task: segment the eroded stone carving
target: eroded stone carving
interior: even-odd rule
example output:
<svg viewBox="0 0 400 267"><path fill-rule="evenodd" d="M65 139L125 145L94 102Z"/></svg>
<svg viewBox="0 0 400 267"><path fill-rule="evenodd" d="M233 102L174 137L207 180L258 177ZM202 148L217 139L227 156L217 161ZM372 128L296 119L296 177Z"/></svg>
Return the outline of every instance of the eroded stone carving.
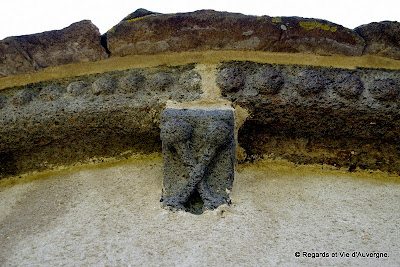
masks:
<svg viewBox="0 0 400 267"><path fill-rule="evenodd" d="M226 68L221 71L217 77L216 84L223 90L221 91L230 92L235 92L239 90L240 89L242 89L245 84L245 76L243 72L240 68Z"/></svg>
<svg viewBox="0 0 400 267"><path fill-rule="evenodd" d="M172 209L198 212L192 207L194 197L199 196L196 206L201 205L201 210L212 210L223 204L229 203L229 197L228 193L232 188L234 165L234 119L232 110L202 110L174 109L168 108L162 113L161 137L163 144L163 156L164 160L163 175L163 205Z"/></svg>
<svg viewBox="0 0 400 267"><path fill-rule="evenodd" d="M338 75L337 80L335 84L334 90L341 96L345 98L350 100L359 98L359 97L362 93L364 91L364 87L363 83L358 75L350 73L345 73Z"/></svg>
<svg viewBox="0 0 400 267"><path fill-rule="evenodd" d="M257 73L255 81L255 87L259 90L261 94L268 95L273 95L278 93L281 89L284 84L284 78L282 74L272 68L265 68L267 69L262 69Z"/></svg>
<svg viewBox="0 0 400 267"><path fill-rule="evenodd" d="M299 81L297 88L298 93L302 96L308 96L320 93L321 92L326 89L326 80L325 76L321 72L313 70L306 70L302 72L301 72L298 77Z"/></svg>
<svg viewBox="0 0 400 267"><path fill-rule="evenodd" d="M381 79L375 79L372 83L369 89L369 90L373 97L379 100L384 101L396 100L400 93L400 87L398 83L393 79L389 78L385 78Z"/></svg>

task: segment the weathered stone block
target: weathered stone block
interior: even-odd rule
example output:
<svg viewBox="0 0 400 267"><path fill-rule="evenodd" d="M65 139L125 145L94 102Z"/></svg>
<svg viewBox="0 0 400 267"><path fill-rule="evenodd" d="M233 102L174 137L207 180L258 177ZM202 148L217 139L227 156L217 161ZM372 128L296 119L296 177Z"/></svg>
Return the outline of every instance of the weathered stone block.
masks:
<svg viewBox="0 0 400 267"><path fill-rule="evenodd" d="M384 21L380 22L373 22L368 24L362 25L353 30L362 37L365 41L365 47L363 53L365 55L369 54L392 58L399 60L400 58L400 22L394 21Z"/></svg>
<svg viewBox="0 0 400 267"><path fill-rule="evenodd" d="M0 77L43 70L47 67L73 63L102 60L108 57L105 49L101 45L101 39L99 30L91 21L85 20L73 24L63 29L28 35L8 37L0 41Z"/></svg>
<svg viewBox="0 0 400 267"><path fill-rule="evenodd" d="M297 17L285 17L253 16L209 10L201 10L187 13L169 14L158 14L145 10L139 10L123 20L107 32L102 39L107 39L107 47L112 56L122 56L140 54L154 54L168 52L199 51L214 50L238 50L301 53L312 53L322 55L334 55L361 56L365 44L364 40L354 31L328 21L317 19L309 19Z"/></svg>
<svg viewBox="0 0 400 267"><path fill-rule="evenodd" d="M194 213L200 213L201 211L214 209L220 205L230 203L229 192L232 187L234 175L234 153L235 149L234 128L234 115L232 109L184 109L168 108L163 111L161 118L161 135L163 150L163 193L162 200L164 206L174 209L190 211Z"/></svg>

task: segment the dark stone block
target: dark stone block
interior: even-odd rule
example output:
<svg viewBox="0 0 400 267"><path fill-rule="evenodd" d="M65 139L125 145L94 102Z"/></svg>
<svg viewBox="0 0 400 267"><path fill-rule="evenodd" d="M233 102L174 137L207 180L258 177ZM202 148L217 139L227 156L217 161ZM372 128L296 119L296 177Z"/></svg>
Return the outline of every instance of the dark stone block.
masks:
<svg viewBox="0 0 400 267"><path fill-rule="evenodd" d="M325 89L326 85L326 80L322 73L319 72L314 70L307 70L300 73L299 78L299 83L297 89L297 90L301 96L305 96L317 94L321 92Z"/></svg>
<svg viewBox="0 0 400 267"><path fill-rule="evenodd" d="M154 14L148 11L140 10L127 17L107 32L107 46L112 56L123 56L137 54L154 54L166 52L202 51L211 50L235 50L256 51L313 53L321 55L332 55L336 54L352 56L361 56L364 46L364 40L355 32L340 25L325 20L294 17L287 17L249 16L241 14L203 10L188 13L168 14Z"/></svg>
<svg viewBox="0 0 400 267"><path fill-rule="evenodd" d="M161 137L163 144L163 193L162 200L164 205L173 209L190 211L194 213L200 213L205 210L212 210L223 204L230 204L229 191L231 190L234 176L234 153L235 149L234 128L234 117L233 110L225 109L204 110L200 109L178 109L168 108L163 111L161 118Z"/></svg>
<svg viewBox="0 0 400 267"><path fill-rule="evenodd" d="M218 86L222 89L223 92L235 92L244 87L245 83L245 78L246 78L242 70L238 68L226 68L228 69L223 69L219 74L216 81Z"/></svg>
<svg viewBox="0 0 400 267"><path fill-rule="evenodd" d="M373 81L371 86L370 86L369 90L373 97L379 100L386 101L394 101L399 96L400 92L400 87L398 83L393 79L389 78L384 78L386 79L377 79Z"/></svg>
<svg viewBox="0 0 400 267"><path fill-rule="evenodd" d="M384 21L380 22L373 22L368 24L362 25L353 30L360 35L365 41L365 47L363 53L364 55L369 54L392 58L399 60L400 58L400 22L394 21Z"/></svg>
<svg viewBox="0 0 400 267"><path fill-rule="evenodd" d="M361 95L364 90L364 86L363 83L358 75L355 74L345 73L338 76L337 79L335 88L334 88L337 93L341 96L347 99L356 99Z"/></svg>
<svg viewBox="0 0 400 267"><path fill-rule="evenodd" d="M98 29L91 21L85 20L73 24L61 30L57 30L29 35L8 37L0 42L0 73L0 77L43 70L47 67L73 63L102 60L107 58L107 54L105 50L101 45L100 34Z"/></svg>
<svg viewBox="0 0 400 267"><path fill-rule="evenodd" d="M281 89L284 84L284 79L283 75L279 72L271 68L267 69L263 69L258 72L256 76L255 83L255 87L259 90L261 94L268 95L272 95L278 93Z"/></svg>

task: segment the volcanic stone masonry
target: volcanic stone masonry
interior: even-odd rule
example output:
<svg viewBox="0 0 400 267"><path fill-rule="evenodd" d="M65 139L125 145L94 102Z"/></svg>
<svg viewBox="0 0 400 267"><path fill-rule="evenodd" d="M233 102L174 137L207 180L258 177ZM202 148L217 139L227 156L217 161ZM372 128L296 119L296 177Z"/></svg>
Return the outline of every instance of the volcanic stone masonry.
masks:
<svg viewBox="0 0 400 267"><path fill-rule="evenodd" d="M230 203L228 192L232 189L234 174L235 152L234 127L234 114L233 109L188 109L166 108L161 115L161 134L163 157L163 193L162 200L164 205L173 209L190 211L194 213L206 210L212 210L220 205Z"/></svg>
<svg viewBox="0 0 400 267"><path fill-rule="evenodd" d="M266 155L273 157L284 158L297 163L319 163L350 168L377 169L400 173L400 117L399 112L400 72L396 70L372 69L347 69L293 65L278 65L234 61L222 63L218 66L216 81L222 92L222 97L232 102L233 106L244 108L251 114L239 130L238 143L244 150L244 160L250 160ZM0 169L1 177L18 174L32 170L42 170L55 166L87 160L94 157L125 157L137 152L147 152L161 151L160 128L160 116L168 101L188 102L200 99L202 94L201 83L202 77L195 69L195 63L183 66L134 69L62 79L5 89L0 92Z"/></svg>
<svg viewBox="0 0 400 267"><path fill-rule="evenodd" d="M236 154L239 160L251 161L260 157L283 158L299 164L308 163L328 164L353 170L357 168L379 170L400 173L400 73L397 66L400 55L400 22L388 21L363 25L352 30L324 20L286 17L251 16L206 10L177 14L160 14L141 9L130 14L102 36L90 21L78 22L62 30L24 36L10 37L0 41L0 75L2 80L0 95L0 178L107 157L124 158L136 153L163 152L171 167L166 169L163 198L164 206L196 212L229 202L232 167L231 118L215 119L232 111L216 109L200 120L200 111L188 111L192 117L181 114L181 110L167 111L161 124L161 114L170 101L183 104L201 99L210 92L201 87L205 84L212 86L214 101L223 101L236 110L245 110L249 115L237 132ZM225 55L244 52L255 55L285 52L282 56L295 55L311 59L322 58L354 60L363 55L375 55L361 58L379 62L378 67L360 68L355 64L345 68L322 66L309 66L307 62L290 61L284 65L240 60L234 61ZM144 67L139 64L123 70L110 63L125 61L162 53L152 58L156 61L163 57L194 53L199 57L215 50L227 52L222 58L211 63L194 60L165 65L155 64ZM66 64L92 67L99 73L75 74L58 79L52 78L51 67ZM196 68L199 63L212 64L213 73L205 76ZM228 134L225 145L219 146L210 133ZM13 81L28 81L33 77L45 77L39 79L16 86ZM176 127L181 133L176 136L166 130ZM174 177L173 173L182 171L185 178ZM219 156L225 153L226 162L219 161ZM213 197L207 197L206 183ZM103 70L100 66L110 64L111 68ZM179 137L188 138L177 142L171 142ZM197 136L208 141L196 141ZM218 159L214 166L211 158ZM220 173L214 177L213 171Z"/></svg>
<svg viewBox="0 0 400 267"><path fill-rule="evenodd" d="M352 30L326 20L294 17L251 16L247 15L209 10L201 10L187 13L167 14L161 14L143 9L139 9L129 15L107 32L101 36L97 27L87 20L75 23L61 30L22 36L8 37L0 41L0 77L43 70L48 67L66 64L100 60L112 57L153 54L168 52L219 50L283 52L294 53L308 53L320 55L344 55L349 56L376 55L400 60L400 23L396 21L376 22L360 26Z"/></svg>
<svg viewBox="0 0 400 267"><path fill-rule="evenodd" d="M200 89L201 77L194 69L194 63L179 67L159 67L147 69L135 69L61 79L5 89L0 92L0 177L14 175L33 170L43 170L56 166L87 160L96 157L127 157L133 153L161 151L161 142L159 136L159 127L160 115L168 100L179 102L189 102L200 98L201 93Z"/></svg>
<svg viewBox="0 0 400 267"><path fill-rule="evenodd" d="M330 164L339 167L347 166L351 171L357 167L400 172L400 115L399 110L400 72L396 70L360 69L353 70L321 67L260 64L249 62L228 62L220 65L220 71L216 80L221 89L223 96L239 106L248 110L250 116L239 131L239 144L245 149L248 159L268 154L273 157L284 158L294 162Z"/></svg>

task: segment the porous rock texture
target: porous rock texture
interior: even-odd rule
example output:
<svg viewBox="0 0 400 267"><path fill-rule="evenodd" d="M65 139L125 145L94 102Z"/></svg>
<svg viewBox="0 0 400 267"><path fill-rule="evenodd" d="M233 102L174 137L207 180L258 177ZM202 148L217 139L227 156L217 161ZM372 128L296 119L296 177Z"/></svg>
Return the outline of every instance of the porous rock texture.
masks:
<svg viewBox="0 0 400 267"><path fill-rule="evenodd" d="M50 31L36 34L11 37L6 38L0 41L0 76L7 76L15 74L32 72L41 70L47 67L80 62L95 61L107 58L106 50L101 46L99 29L90 21L84 20L73 24L61 30Z"/></svg>
<svg viewBox="0 0 400 267"><path fill-rule="evenodd" d="M193 70L194 64L181 67L158 67L150 69L135 69L75 77L32 84L22 87L15 87L0 91L0 178L33 170L41 170L60 165L71 164L78 161L86 161L91 158L100 157L126 157L136 152L144 152L161 151L161 145L159 133L160 114L169 99L177 102L190 101L200 98L200 81ZM194 77L193 81L186 80L186 84L181 84L181 76L188 77ZM168 85L159 79L160 72L168 81Z"/></svg>
<svg viewBox="0 0 400 267"><path fill-rule="evenodd" d="M237 138L249 161L265 155L284 158L297 163L324 163L353 170L357 168L377 169L400 173L400 117L399 113L400 75L399 70L387 70L384 63L378 66L384 69L346 69L330 67L312 67L306 62L283 65L224 60L218 67L215 79L224 99L231 101L233 107L240 107L248 111L250 115L239 130ZM97 157L124 157L136 152L161 151L160 130L160 115L168 100L187 102L197 100L214 88L214 74L207 75L202 89L202 77L195 64L185 64L199 61L187 61L183 65L173 67L152 65L147 68L137 67L130 69L90 74L40 82L17 87L10 86L0 91L0 178L33 170L40 170ZM161 14L139 9L127 17L101 37L97 28L89 21L78 22L62 30L9 38L0 41L0 77L42 70L50 66L105 59L110 55L115 58L97 63L107 64L119 56L173 52L217 50L256 51L306 53L311 57L315 55L339 55L351 60L356 56L369 54L399 59L399 22L382 22L363 25L354 30L323 20L288 17L251 16L206 10L176 14ZM213 100L220 101L218 91ZM383 62L397 61L385 58Z"/></svg>
<svg viewBox="0 0 400 267"><path fill-rule="evenodd" d="M400 173L400 116L398 111L400 103L400 72L396 70L374 69L348 69L294 65L283 65L236 61L220 63L216 71L216 83L220 88L222 97L232 102L233 107L242 107L250 114L238 133L238 144L243 148L248 161L267 155L274 158L282 158L298 163L319 163L354 169L376 169ZM4 177L34 170L39 170L100 157L125 157L137 152L161 151L160 128L160 115L168 100L187 102L200 99L202 95L202 77L193 64L171 67L163 66L95 74L61 79L5 89L0 92L0 176Z"/></svg>
<svg viewBox="0 0 400 267"><path fill-rule="evenodd" d="M225 81L220 86L223 96L239 106L248 110L251 115L238 132L239 144L246 150L248 160L264 155L286 159L298 163L313 163L328 164L353 170L357 168L379 169L387 171L400 172L400 135L399 92L400 72L396 70L362 69L353 70L336 68L263 64L248 62L229 62L221 64L217 80ZM242 83L232 83L233 78L226 74L240 73ZM268 83L271 89L265 90ZM264 88L258 85L265 84ZM260 76L261 72L265 77Z"/></svg>
<svg viewBox="0 0 400 267"><path fill-rule="evenodd" d="M381 22L375 22L357 27L355 30L365 41L366 44L364 54L373 54L385 57L393 58L399 60L400 58L400 23L396 21L385 21Z"/></svg>
<svg viewBox="0 0 400 267"><path fill-rule="evenodd" d="M361 56L364 46L364 40L355 32L342 26L324 20L293 17L246 16L247 15L209 10L202 10L188 13L166 14L156 14L150 11L140 10L142 11L133 13L107 32L106 36L108 49L112 56L123 56L133 54L153 54L170 51L175 52L213 50L250 50L280 52L301 52L325 55L339 54L353 56Z"/></svg>
<svg viewBox="0 0 400 267"><path fill-rule="evenodd" d="M87 20L75 23L65 29L30 35L11 37L6 38L0 42L0 77L43 70L47 67L79 62L94 61L105 59L109 56L143 55L170 52L218 50L259 51L297 53L305 53L321 55L335 55L358 56L371 54L400 60L399 29L399 22L393 21L376 22L364 25L352 30L326 20L296 17L282 17L254 16L210 10L202 10L186 13L162 14L142 9L138 9L126 17L106 33L101 36L96 26Z"/></svg>
<svg viewBox="0 0 400 267"><path fill-rule="evenodd" d="M161 115L161 135L163 150L163 205L173 209L189 211L196 214L208 210L212 210L223 204L230 204L229 193L232 189L234 173L235 155L234 124L234 113L232 108L216 109L202 109L166 108Z"/></svg>

